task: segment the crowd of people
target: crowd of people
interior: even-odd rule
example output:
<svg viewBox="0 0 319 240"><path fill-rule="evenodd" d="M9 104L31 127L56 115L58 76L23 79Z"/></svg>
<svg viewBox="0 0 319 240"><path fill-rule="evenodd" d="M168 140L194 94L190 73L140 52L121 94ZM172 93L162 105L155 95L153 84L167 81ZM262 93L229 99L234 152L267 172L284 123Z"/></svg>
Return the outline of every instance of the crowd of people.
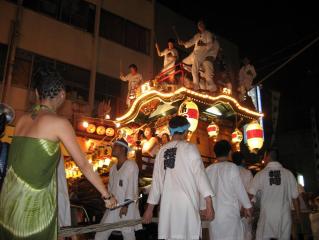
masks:
<svg viewBox="0 0 319 240"><path fill-rule="evenodd" d="M171 118L169 124L170 137L163 133L163 138L166 142L161 144L155 158L151 188L148 191L147 207L143 215L143 220L145 224L151 223L155 206L160 204L158 231L158 239L200 239L202 235L202 220L209 221L209 235L211 239L290 239L293 219L291 213L291 206L293 205L296 218L301 222L298 185L296 179L292 173L278 162L278 150L274 148L269 149L265 152L264 161L267 166L253 177L252 173L244 167L244 156L239 152L232 153L231 144L225 140L218 141L214 146L214 150L217 160L205 169L197 146L186 141L189 124L186 118L179 116ZM137 186L138 169L134 160L128 160L126 156L129 146L122 138L116 146L121 147L122 151L119 163L113 166L110 175L109 189L120 202L126 199L137 199L139 194ZM140 219L136 203L113 211L107 210L102 220L103 223L128 219ZM116 229L121 231L124 239L135 239L135 227ZM151 133L151 129L147 128L145 132L145 141L158 141ZM111 232L107 231L96 234L96 239L108 239ZM253 223L256 219L256 211L253 209L259 205L259 212L257 230L253 228ZM138 213L135 216L128 214L121 218L122 214L130 212ZM117 177L122 173L124 177ZM115 151L116 156L119 151Z"/></svg>

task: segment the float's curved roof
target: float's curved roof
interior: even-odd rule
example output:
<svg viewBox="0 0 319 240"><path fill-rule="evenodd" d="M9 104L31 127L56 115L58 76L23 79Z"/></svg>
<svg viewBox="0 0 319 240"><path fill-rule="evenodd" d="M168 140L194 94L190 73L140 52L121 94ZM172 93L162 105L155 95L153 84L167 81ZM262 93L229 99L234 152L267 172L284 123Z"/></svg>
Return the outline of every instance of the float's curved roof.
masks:
<svg viewBox="0 0 319 240"><path fill-rule="evenodd" d="M137 117L142 107L151 102L157 99L165 103L173 103L184 99L189 98L198 103L204 105L211 106L215 104L222 104L230 106L233 110L235 112L243 117L250 119L258 119L263 116L263 114L249 108L240 104L235 98L230 95L223 94L215 96L210 95L193 91L184 87L181 87L175 91L168 93L164 93L154 89L148 91L142 94L136 99L132 105L125 114L121 116L116 118L116 122L123 124L131 122Z"/></svg>

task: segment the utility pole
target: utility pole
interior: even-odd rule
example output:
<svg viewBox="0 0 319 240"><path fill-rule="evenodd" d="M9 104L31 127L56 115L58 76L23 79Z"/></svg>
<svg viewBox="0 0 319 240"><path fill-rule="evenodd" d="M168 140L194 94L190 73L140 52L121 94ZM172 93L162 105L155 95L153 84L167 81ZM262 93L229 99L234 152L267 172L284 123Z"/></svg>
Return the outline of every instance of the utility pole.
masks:
<svg viewBox="0 0 319 240"><path fill-rule="evenodd" d="M23 10L23 0L18 0L18 4L16 14L15 20L12 23L10 38L8 44L7 56L4 73L4 77L1 92L1 102L4 102L10 104L10 93L12 78L13 70L14 68L16 51L20 34L20 28Z"/></svg>
<svg viewBox="0 0 319 240"><path fill-rule="evenodd" d="M95 20L94 33L93 43L92 58L92 62L90 76L89 98L89 103L91 113L94 107L95 91L96 76L97 68L98 50L99 38L100 18L102 0L98 0L96 6Z"/></svg>

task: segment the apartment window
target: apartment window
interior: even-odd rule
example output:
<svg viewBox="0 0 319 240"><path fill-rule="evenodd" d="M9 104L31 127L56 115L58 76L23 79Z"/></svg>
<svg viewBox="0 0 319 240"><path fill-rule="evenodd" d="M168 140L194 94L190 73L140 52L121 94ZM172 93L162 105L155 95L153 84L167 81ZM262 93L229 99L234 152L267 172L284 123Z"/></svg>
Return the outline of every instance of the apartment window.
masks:
<svg viewBox="0 0 319 240"><path fill-rule="evenodd" d="M64 22L80 28L92 33L94 32L95 10L95 5L89 3L85 1L63 0L61 2L59 19Z"/></svg>
<svg viewBox="0 0 319 240"><path fill-rule="evenodd" d="M113 78L99 73L98 72L96 76L95 91L95 98L96 102L99 102L105 100L111 100L111 105L112 107L111 114L113 117L116 113L117 108L118 104L122 105L126 102L121 98L121 92L122 82L118 79Z"/></svg>
<svg viewBox="0 0 319 240"><path fill-rule="evenodd" d="M43 13L52 17L56 17L58 12L59 5L59 1L53 0L24 0L22 5L35 11L37 11Z"/></svg>
<svg viewBox="0 0 319 240"><path fill-rule="evenodd" d="M1 44L0 45L0 83L3 79L4 75L5 64L6 62L7 52L7 45Z"/></svg>
<svg viewBox="0 0 319 240"><path fill-rule="evenodd" d="M65 81L66 86L66 90L68 94L68 98L74 100L81 100L88 101L89 90L90 78L90 71L71 65L59 62L57 62L56 65L57 70L58 70L64 79Z"/></svg>
<svg viewBox="0 0 319 240"><path fill-rule="evenodd" d="M125 33L125 19L122 18L104 10L101 10L100 27L100 35L105 38L114 41L123 45L124 45Z"/></svg>
<svg viewBox="0 0 319 240"><path fill-rule="evenodd" d="M71 25L82 29L93 34L94 30L95 13L96 9L95 5L90 3L83 0L23 0L23 6L25 7L44 14L52 17L58 20ZM15 3L18 1L9 0Z"/></svg>
<svg viewBox="0 0 319 240"><path fill-rule="evenodd" d="M125 30L125 45L128 47L133 49L144 53L149 54L150 35L150 31L138 25L128 21L126 21Z"/></svg>
<svg viewBox="0 0 319 240"><path fill-rule="evenodd" d="M52 67L57 69L60 74L61 74L65 81L67 96L68 99L75 100L81 100L88 101L89 88L90 76L90 72L87 70L68 64L64 63L51 59L37 55L35 55L34 61L33 74L35 74L39 67ZM35 84L35 82L32 82L33 87Z"/></svg>
<svg viewBox="0 0 319 240"><path fill-rule="evenodd" d="M114 14L102 9L101 11L100 32L101 37L108 39L121 44L127 47L146 54L150 54L150 30L147 29L132 22Z"/></svg>
<svg viewBox="0 0 319 240"><path fill-rule="evenodd" d="M121 93L121 81L117 79L98 73L97 73L96 77L95 90L95 99L99 101L104 100L110 98L116 98L120 97Z"/></svg>

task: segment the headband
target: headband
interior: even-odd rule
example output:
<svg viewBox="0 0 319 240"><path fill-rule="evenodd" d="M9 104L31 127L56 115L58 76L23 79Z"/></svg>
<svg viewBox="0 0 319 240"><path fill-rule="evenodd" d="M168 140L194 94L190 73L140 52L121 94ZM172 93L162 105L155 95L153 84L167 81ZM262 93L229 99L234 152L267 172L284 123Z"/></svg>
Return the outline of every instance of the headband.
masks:
<svg viewBox="0 0 319 240"><path fill-rule="evenodd" d="M131 151L131 148L126 144L120 141L116 141L112 144L114 145L117 144L123 146L124 147L129 151Z"/></svg>
<svg viewBox="0 0 319 240"><path fill-rule="evenodd" d="M183 133L189 129L190 125L188 122L187 124L179 127L173 128L169 127L170 135L172 136L176 133Z"/></svg>

